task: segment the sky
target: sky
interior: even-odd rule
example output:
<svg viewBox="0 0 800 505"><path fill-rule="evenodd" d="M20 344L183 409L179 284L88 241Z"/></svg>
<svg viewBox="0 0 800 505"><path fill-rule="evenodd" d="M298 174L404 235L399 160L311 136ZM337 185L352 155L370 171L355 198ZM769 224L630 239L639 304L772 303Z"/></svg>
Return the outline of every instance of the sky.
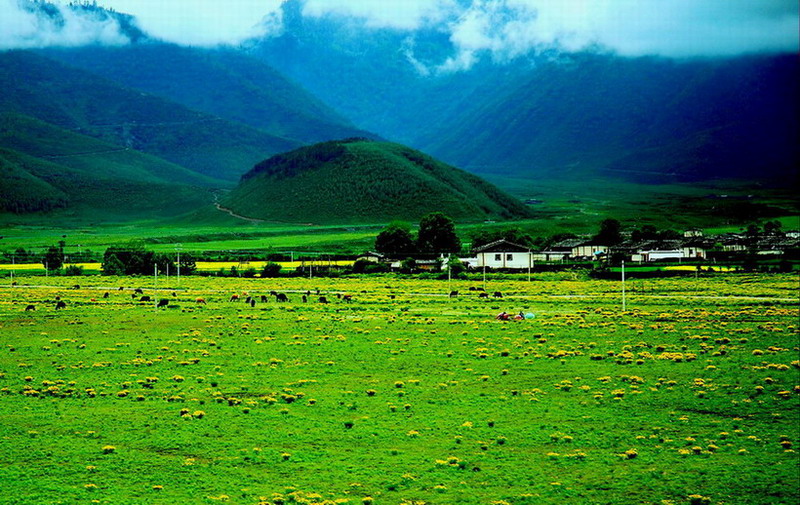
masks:
<svg viewBox="0 0 800 505"><path fill-rule="evenodd" d="M555 49L569 52L597 48L627 56L656 55L678 58L704 56L730 56L755 52L798 52L800 19L796 0L301 0L303 16L314 18L328 17L345 20L362 30L390 29L413 36L416 31L435 29L447 35L453 47L452 55L441 66L451 70L466 69L479 59L487 56L497 60L509 59L529 52ZM154 37L179 44L196 46L235 45L253 38L280 34L282 28L281 5L285 0L98 0L98 4L135 16L141 28ZM20 7L25 0L0 0L0 49L62 45L71 46L91 43L123 44L128 41L119 33L116 21L75 15L61 5L63 21L56 23L42 19Z"/></svg>

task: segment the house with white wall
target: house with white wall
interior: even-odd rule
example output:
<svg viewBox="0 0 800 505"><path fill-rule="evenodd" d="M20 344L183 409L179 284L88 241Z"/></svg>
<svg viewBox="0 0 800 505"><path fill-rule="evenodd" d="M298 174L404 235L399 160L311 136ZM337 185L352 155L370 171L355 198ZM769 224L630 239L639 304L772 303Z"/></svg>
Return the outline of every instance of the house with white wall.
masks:
<svg viewBox="0 0 800 505"><path fill-rule="evenodd" d="M477 260L476 264L479 269L484 267L495 269L527 269L533 266L533 255L530 248L504 240L498 240L477 248L474 250Z"/></svg>

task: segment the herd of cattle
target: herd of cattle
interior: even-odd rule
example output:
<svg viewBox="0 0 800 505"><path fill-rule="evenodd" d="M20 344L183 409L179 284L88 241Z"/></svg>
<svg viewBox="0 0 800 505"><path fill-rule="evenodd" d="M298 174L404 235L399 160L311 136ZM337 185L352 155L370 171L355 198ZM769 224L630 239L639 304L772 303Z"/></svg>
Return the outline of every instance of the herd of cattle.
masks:
<svg viewBox="0 0 800 505"><path fill-rule="evenodd" d="M269 302L270 297L274 297L276 302L283 303L291 301L288 295L282 292L270 291L269 295L265 295L253 296L246 292L231 295L227 302L241 302L252 307L256 306L257 302L264 303ZM171 292L171 298L159 298L156 303L154 298L149 295L145 295L143 289L137 287L130 296L132 301L142 303L155 303L157 308L169 307L171 302L177 300L178 294L176 291ZM353 295L347 294L336 293L335 298L345 303L353 303ZM67 303L60 296L56 296L54 300L55 304L55 310L63 309L67 308ZM318 289L314 296L317 296L317 303L326 304L330 303L327 295L321 295ZM308 303L312 296L312 291L300 292L300 298L303 303ZM194 300L194 304L203 305L207 305L206 298L199 297ZM32 304L28 304L24 310L27 311L36 311L36 305ZM102 296L103 299L107 299L111 296L107 290ZM75 285L70 288L75 290L80 289L80 285ZM90 298L90 302L97 302L97 298ZM123 291L125 287L119 287L117 291Z"/></svg>
<svg viewBox="0 0 800 505"><path fill-rule="evenodd" d="M254 308L257 303L269 303L270 297L274 297L276 303L285 303L291 301L288 295L282 292L270 291L268 295L251 295L246 292L231 295L227 302L241 302ZM177 301L178 295L176 291L171 292L171 298L161 298L156 301L149 295L145 295L143 289L137 287L130 296L132 301L140 303L155 303L156 308L162 308L169 307L172 301ZM329 296L320 294L320 290L316 290L314 294L309 290L304 292L299 292L302 303L308 303L315 295L317 303L330 304ZM344 303L353 303L353 295L347 294L335 293L335 298ZM68 304L59 296L55 296L55 310L66 309ZM481 288L470 287L469 291L478 291L480 299L488 299L490 294ZM198 297L193 302L198 305L207 305L206 298ZM27 304L25 311L36 311L36 304ZM451 291L448 296L453 299L459 296L459 291ZM502 292L496 291L492 294L492 298L503 298ZM111 296L107 290L101 297L106 300ZM79 290L81 285L73 285L70 289ZM97 302L97 298L91 298L89 302ZM117 291L124 291L125 287L119 287ZM390 299L394 300L396 295L389 295Z"/></svg>

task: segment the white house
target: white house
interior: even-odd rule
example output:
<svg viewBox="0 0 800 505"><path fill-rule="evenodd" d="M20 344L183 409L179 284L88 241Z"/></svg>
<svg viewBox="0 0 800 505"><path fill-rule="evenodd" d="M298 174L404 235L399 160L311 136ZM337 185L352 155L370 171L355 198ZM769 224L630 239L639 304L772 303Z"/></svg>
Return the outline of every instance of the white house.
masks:
<svg viewBox="0 0 800 505"><path fill-rule="evenodd" d="M533 260L546 261L564 261L573 257L573 251L579 250L587 241L583 239L568 239L554 244L549 249L534 254Z"/></svg>
<svg viewBox="0 0 800 505"><path fill-rule="evenodd" d="M631 256L631 260L635 262L649 262L661 260L679 260L684 257L684 253L678 241L649 241L641 244Z"/></svg>
<svg viewBox="0 0 800 505"><path fill-rule="evenodd" d="M607 254L608 250L608 246L595 243L591 241L585 241L572 247L571 252L571 256L574 258L589 259L596 259L602 255Z"/></svg>
<svg viewBox="0 0 800 505"><path fill-rule="evenodd" d="M478 269L484 267L496 269L527 269L533 266L534 259L530 248L504 240L499 240L475 249Z"/></svg>

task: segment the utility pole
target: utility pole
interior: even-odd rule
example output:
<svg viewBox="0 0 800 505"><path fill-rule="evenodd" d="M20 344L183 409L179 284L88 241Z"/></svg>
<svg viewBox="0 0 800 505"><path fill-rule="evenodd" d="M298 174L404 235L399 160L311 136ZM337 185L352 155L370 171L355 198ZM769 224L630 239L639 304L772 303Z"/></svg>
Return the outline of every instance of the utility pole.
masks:
<svg viewBox="0 0 800 505"><path fill-rule="evenodd" d="M531 272L533 264L533 260L532 253L529 249L528 254L529 258L528 271L528 282L531 282Z"/></svg>
<svg viewBox="0 0 800 505"><path fill-rule="evenodd" d="M177 244L176 246L177 254L177 282L178 288L180 285L180 267L181 263L180 262L180 250L181 244Z"/></svg>
<svg viewBox="0 0 800 505"><path fill-rule="evenodd" d="M157 310L158 297L157 293L158 269L157 264L154 264L154 291L155 293L153 298L154 304L154 309Z"/></svg>
<svg viewBox="0 0 800 505"><path fill-rule="evenodd" d="M622 293L622 310L626 312L626 303L625 280L625 264L624 259L621 263L621 271Z"/></svg>
<svg viewBox="0 0 800 505"><path fill-rule="evenodd" d="M485 255L485 251L481 253L483 268L483 288L485 292L486 286L486 270Z"/></svg>
<svg viewBox="0 0 800 505"><path fill-rule="evenodd" d="M450 259L452 259L448 257L447 263L448 277L448 291L452 293L451 278L451 266Z"/></svg>

